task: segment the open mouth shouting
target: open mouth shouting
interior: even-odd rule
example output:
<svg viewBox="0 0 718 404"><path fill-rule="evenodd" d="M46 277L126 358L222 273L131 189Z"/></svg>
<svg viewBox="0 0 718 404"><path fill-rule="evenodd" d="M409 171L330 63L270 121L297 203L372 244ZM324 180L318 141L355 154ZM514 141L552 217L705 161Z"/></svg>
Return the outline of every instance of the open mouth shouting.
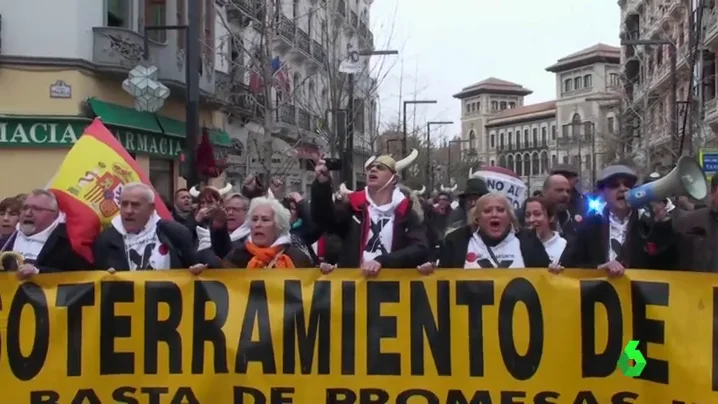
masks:
<svg viewBox="0 0 718 404"><path fill-rule="evenodd" d="M497 233L501 231L501 221L498 219L490 219L489 222L489 231L492 233Z"/></svg>

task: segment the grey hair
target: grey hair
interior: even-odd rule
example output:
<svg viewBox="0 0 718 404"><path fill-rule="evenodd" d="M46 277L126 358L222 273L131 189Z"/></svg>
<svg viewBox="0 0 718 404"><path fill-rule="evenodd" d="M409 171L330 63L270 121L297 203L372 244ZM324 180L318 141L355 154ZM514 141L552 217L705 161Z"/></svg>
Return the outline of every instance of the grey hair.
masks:
<svg viewBox="0 0 718 404"><path fill-rule="evenodd" d="M256 197L251 200L248 212L248 216L251 220L255 210L259 207L266 206L270 207L274 213L275 228L278 236L289 234L290 226L290 212L278 200L265 197Z"/></svg>
<svg viewBox="0 0 718 404"><path fill-rule="evenodd" d="M247 207L250 203L250 199L246 197L240 193L236 192L227 195L224 199L225 203L233 199L239 199L242 201L244 206Z"/></svg>
<svg viewBox="0 0 718 404"><path fill-rule="evenodd" d="M47 190L43 189L35 189L30 192L29 196L44 196L50 199L50 209L57 211L59 207L57 199L55 195L51 192Z"/></svg>
<svg viewBox="0 0 718 404"><path fill-rule="evenodd" d="M154 203L155 199L155 193L151 186L140 182L132 182L134 183L129 183L123 186L121 193L124 193L128 191L137 190L141 190L144 197L148 203Z"/></svg>

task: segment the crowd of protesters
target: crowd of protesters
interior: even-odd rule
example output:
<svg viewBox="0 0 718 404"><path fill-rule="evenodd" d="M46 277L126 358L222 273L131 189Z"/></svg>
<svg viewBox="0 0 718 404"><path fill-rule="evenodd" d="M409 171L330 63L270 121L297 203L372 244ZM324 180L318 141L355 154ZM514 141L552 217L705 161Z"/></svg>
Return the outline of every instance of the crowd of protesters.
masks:
<svg viewBox="0 0 718 404"><path fill-rule="evenodd" d="M506 195L489 191L483 178L471 177L460 190L444 188L426 198L401 184L401 173L417 159L417 151L397 161L387 154L372 158L365 163L366 188L356 192L334 184L324 161L316 163L316 178L307 199L298 193L287 193L281 181L275 178L263 187L256 177L249 177L236 193L230 185L220 189L209 186L177 190L172 201L167 201L173 219L161 219L155 208L155 192L152 187L141 183L125 184L118 197L119 213L94 241L92 263L73 251L62 212L53 193L42 189L0 200L0 266L24 279L43 273L83 270L119 271L185 269L197 274L208 268L320 268L325 274L339 268L360 268L366 276L376 276L383 268L413 268L426 275L442 268L547 268L554 273L566 268L595 268L619 277L627 268L718 272L718 255L715 238L718 221L718 176L709 178L710 194L706 201L690 201L683 197L653 202L644 209L633 209L626 201L626 193L642 181L632 168L621 165L607 166L600 174L594 191L606 205L592 213L586 196L578 191L579 174L569 166L555 166L540 192L526 199L521 209L515 210ZM660 174L651 174L642 182L659 180Z"/></svg>

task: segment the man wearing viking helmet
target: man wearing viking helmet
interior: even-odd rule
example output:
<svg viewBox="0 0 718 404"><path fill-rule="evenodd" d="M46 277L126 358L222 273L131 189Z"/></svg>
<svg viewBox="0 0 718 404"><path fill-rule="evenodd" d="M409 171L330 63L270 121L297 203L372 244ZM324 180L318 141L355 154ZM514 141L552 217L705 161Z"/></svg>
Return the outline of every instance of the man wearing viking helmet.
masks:
<svg viewBox="0 0 718 404"><path fill-rule="evenodd" d="M427 260L428 252L428 245L425 228L419 216L413 209L413 201L398 188L399 173L415 161L419 153L414 149L410 155L398 161L387 155L371 158L365 163L366 189L348 194L342 201L332 202L333 193L328 170L324 161L320 160L315 168L316 178L311 190L311 210L314 221L326 232L338 235L342 241L340 254L335 266L347 268L361 267L366 276L374 276L383 268L413 268ZM325 263L322 268L325 272L334 269Z"/></svg>

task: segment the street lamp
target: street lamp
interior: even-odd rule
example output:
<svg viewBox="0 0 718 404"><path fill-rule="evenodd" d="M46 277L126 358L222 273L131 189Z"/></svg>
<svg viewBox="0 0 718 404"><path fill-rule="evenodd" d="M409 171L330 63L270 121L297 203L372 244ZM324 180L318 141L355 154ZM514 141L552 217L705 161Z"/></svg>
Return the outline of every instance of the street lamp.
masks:
<svg viewBox="0 0 718 404"><path fill-rule="evenodd" d="M636 46L643 45L649 46L654 45L660 46L669 45L670 63L671 89L670 96L670 102L673 110L671 116L671 146L673 157L673 162L675 166L677 158L676 152L682 147L678 140L678 124L677 113L678 109L677 94L677 48L675 43L667 39L645 40L630 40L626 39L621 41L622 45ZM646 93L644 96L648 96Z"/></svg>
<svg viewBox="0 0 718 404"><path fill-rule="evenodd" d="M369 49L361 50L351 51L347 63L343 63L340 67L340 71L348 75L348 100L347 111L348 119L346 125L346 138L340 143L345 146L343 160L343 179L347 185L353 187L353 180L354 168L353 163L354 141L353 137L355 112L354 109L354 100L355 84L354 75L360 72L363 67L359 62L359 56L390 55L397 55L400 53L396 50L376 50Z"/></svg>
<svg viewBox="0 0 718 404"><path fill-rule="evenodd" d="M407 105L410 104L416 105L417 104L435 104L439 101L433 100L408 100L403 102L403 127L402 150L402 157L406 156L408 152L407 135Z"/></svg>
<svg viewBox="0 0 718 404"><path fill-rule="evenodd" d="M426 142L426 149L427 153L426 160L426 179L430 184L430 189L434 190L434 179L431 173L431 142L430 129L432 125L450 125L454 123L453 121L427 121Z"/></svg>

